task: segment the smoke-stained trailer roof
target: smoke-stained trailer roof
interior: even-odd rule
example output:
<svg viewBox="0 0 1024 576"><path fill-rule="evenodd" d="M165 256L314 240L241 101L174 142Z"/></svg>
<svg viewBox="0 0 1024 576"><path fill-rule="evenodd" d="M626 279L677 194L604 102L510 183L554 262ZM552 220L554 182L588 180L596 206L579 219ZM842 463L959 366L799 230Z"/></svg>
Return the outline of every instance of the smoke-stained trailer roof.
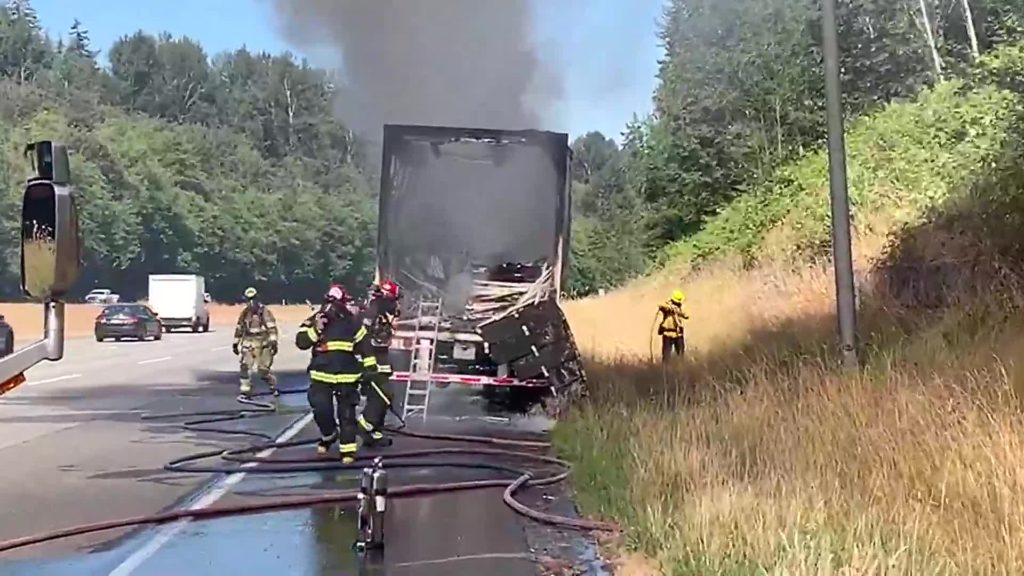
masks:
<svg viewBox="0 0 1024 576"><path fill-rule="evenodd" d="M477 266L495 266L506 263L546 263L554 267L568 256L570 195L567 177L571 157L568 134L534 130L507 130L392 124L384 126L378 241L379 272L415 291L418 281L425 281L447 293L446 300L468 298L470 269Z"/></svg>

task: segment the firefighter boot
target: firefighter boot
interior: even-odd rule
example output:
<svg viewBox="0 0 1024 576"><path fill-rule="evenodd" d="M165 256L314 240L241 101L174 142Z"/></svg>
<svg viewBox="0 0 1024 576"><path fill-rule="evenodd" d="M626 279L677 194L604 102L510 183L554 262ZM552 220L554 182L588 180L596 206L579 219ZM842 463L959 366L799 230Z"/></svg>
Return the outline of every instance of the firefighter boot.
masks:
<svg viewBox="0 0 1024 576"><path fill-rule="evenodd" d="M376 428L371 424L361 415L357 419L359 426L359 431L365 447L373 448L378 447L387 447L392 445L392 439Z"/></svg>
<svg viewBox="0 0 1024 576"><path fill-rule="evenodd" d="M347 450L345 446L342 446L341 456L341 460L342 464L353 464L356 460L356 452L351 450Z"/></svg>
<svg viewBox="0 0 1024 576"><path fill-rule="evenodd" d="M277 387L277 380L275 375L268 371L262 374L263 379L267 384L270 391L274 397L280 397L280 392Z"/></svg>
<svg viewBox="0 0 1024 576"><path fill-rule="evenodd" d="M326 456L330 448L336 439L335 435L327 437L321 437L317 444L316 451L318 456Z"/></svg>
<svg viewBox="0 0 1024 576"><path fill-rule="evenodd" d="M250 379L247 377L240 378L239 394L245 397L250 397L252 394L252 387Z"/></svg>

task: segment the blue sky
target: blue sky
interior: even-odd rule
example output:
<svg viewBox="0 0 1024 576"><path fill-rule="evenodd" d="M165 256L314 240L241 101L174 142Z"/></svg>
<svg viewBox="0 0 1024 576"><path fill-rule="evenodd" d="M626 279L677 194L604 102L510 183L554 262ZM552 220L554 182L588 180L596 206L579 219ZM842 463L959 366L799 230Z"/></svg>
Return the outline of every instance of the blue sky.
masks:
<svg viewBox="0 0 1024 576"><path fill-rule="evenodd" d="M649 112L658 60L662 53L656 37L657 20L661 12L662 0L541 0L537 18L537 32L544 57L561 72L565 85L564 94L544 129L567 130L573 137L595 128L619 141L619 134L634 114L642 115ZM153 33L165 31L198 39L211 54L246 46L256 50L301 52L288 45L278 31L269 0L34 0L33 4L51 37L65 35L74 18L79 18L90 32L96 49L106 49L119 37L139 29ZM303 54L316 64L315 54Z"/></svg>

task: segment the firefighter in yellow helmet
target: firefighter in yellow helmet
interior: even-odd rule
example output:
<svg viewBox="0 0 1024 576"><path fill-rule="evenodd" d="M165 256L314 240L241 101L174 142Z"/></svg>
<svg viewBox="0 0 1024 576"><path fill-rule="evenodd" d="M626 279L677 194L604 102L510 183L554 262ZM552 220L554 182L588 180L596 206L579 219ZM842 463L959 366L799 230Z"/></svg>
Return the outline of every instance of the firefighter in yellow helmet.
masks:
<svg viewBox="0 0 1024 576"><path fill-rule="evenodd" d="M257 290L253 287L248 287L244 293L246 304L239 316L235 329L232 349L235 355L240 355L240 393L245 396L251 395L252 389L250 377L254 364L259 376L266 382L274 396L278 395L276 377L270 372L274 357L278 351L278 330L275 318L271 312L257 297Z"/></svg>
<svg viewBox="0 0 1024 576"><path fill-rule="evenodd" d="M661 319L658 325L658 333L662 339L662 363L668 362L673 353L683 356L685 349L685 341L683 321L690 319L683 306L685 295L681 290L675 290L668 301L659 305L658 310Z"/></svg>

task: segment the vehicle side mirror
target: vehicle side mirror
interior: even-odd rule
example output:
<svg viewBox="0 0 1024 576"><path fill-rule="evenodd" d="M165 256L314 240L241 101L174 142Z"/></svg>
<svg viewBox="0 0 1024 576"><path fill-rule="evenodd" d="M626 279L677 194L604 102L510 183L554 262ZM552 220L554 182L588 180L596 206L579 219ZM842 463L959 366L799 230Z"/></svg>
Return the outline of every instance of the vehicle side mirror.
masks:
<svg viewBox="0 0 1024 576"><path fill-rule="evenodd" d="M29 179L23 197L21 231L21 287L25 294L44 303L43 338L0 358L0 396L26 382L25 371L44 360L58 361L64 356L65 304L61 299L73 286L78 276L82 248L75 195L70 185L70 167L66 146L48 141L39 141L26 146L24 152L32 159L35 176Z"/></svg>
<svg viewBox="0 0 1024 576"><path fill-rule="evenodd" d="M74 191L70 188L67 150L63 145L45 141L26 146L26 153L34 153L37 176L29 180L24 193L22 211L21 248L21 267L22 289L29 296L37 301L58 300L69 291L77 280L81 258L81 243L76 202Z"/></svg>

